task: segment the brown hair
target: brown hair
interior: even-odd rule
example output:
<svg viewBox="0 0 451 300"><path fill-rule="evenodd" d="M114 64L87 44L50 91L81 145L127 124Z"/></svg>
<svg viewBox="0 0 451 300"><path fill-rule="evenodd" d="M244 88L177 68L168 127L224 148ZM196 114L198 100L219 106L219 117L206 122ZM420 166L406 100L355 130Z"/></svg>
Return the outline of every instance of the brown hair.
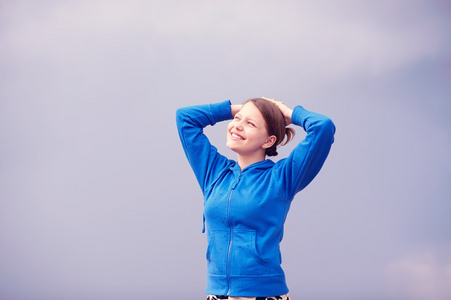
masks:
<svg viewBox="0 0 451 300"><path fill-rule="evenodd" d="M286 127L285 119L282 113L277 106L273 103L269 101L262 98L252 98L243 102L243 105L249 102L251 102L258 108L262 115L266 123L266 128L270 136L273 135L276 137L276 141L271 147L266 149L265 153L269 156L274 156L278 155L277 150L277 146L281 144L286 145L290 141L292 140L295 134L295 130L292 128ZM286 141L282 144L282 143L286 137Z"/></svg>

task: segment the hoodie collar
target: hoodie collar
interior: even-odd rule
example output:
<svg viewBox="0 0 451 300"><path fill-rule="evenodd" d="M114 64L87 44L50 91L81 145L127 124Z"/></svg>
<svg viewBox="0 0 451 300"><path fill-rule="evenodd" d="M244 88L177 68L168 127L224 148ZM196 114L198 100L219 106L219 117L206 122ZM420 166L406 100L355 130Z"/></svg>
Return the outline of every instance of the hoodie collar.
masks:
<svg viewBox="0 0 451 300"><path fill-rule="evenodd" d="M235 162L231 167L232 171L239 174L244 172L249 171L260 169L261 170L265 170L272 167L275 163L271 160L269 159L265 159L267 160L260 161L250 165L241 170L239 165L235 160Z"/></svg>

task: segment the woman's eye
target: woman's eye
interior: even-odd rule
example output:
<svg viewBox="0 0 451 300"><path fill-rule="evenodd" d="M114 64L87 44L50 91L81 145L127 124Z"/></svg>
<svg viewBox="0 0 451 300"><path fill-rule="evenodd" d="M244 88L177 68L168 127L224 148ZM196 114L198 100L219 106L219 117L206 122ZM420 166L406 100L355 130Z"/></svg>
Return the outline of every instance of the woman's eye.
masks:
<svg viewBox="0 0 451 300"><path fill-rule="evenodd" d="M255 124L251 122L248 122L249 125L253 127L255 127Z"/></svg>

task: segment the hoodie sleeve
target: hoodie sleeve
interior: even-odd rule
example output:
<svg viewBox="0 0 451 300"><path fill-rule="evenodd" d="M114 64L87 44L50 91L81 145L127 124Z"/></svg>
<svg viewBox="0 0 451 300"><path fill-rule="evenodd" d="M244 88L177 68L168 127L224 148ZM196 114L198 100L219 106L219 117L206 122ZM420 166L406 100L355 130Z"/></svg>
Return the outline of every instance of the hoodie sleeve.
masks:
<svg viewBox="0 0 451 300"><path fill-rule="evenodd" d="M293 111L292 118L292 123L301 127L306 131L307 135L304 140L299 143L287 158L283 159L276 163L274 170L281 181L282 188L285 192L285 198L291 201L296 194L307 186L314 178L318 173L323 165L327 157L331 147L334 141L335 127L334 123L326 116L306 110L301 106L296 106Z"/></svg>
<svg viewBox="0 0 451 300"><path fill-rule="evenodd" d="M203 128L209 125L213 126L218 122L230 119L232 118L230 100L219 103L179 108L176 113L176 122L178 131L182 145L188 160L194 172L203 193L215 178L215 174L226 166L228 159L218 153L217 149L211 144L206 136L203 132Z"/></svg>

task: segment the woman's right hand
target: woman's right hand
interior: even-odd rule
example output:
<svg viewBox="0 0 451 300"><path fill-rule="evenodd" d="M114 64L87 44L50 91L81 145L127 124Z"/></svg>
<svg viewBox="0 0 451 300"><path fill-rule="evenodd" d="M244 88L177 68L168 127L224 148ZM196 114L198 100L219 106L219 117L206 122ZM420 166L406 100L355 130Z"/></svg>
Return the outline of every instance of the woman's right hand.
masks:
<svg viewBox="0 0 451 300"><path fill-rule="evenodd" d="M231 105L231 109L232 115L234 118L236 114L241 110L242 106L241 104L237 105Z"/></svg>

